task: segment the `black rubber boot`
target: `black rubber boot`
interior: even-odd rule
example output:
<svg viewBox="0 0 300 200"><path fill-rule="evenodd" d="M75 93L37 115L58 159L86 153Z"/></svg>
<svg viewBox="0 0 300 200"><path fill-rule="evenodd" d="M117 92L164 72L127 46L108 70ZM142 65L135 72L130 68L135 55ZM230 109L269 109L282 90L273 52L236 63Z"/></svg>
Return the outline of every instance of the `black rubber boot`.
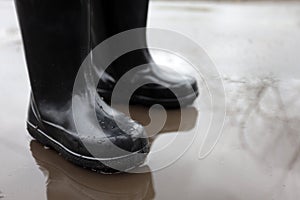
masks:
<svg viewBox="0 0 300 200"><path fill-rule="evenodd" d="M60 153L65 158L75 164L105 173L111 173L116 172L120 169L127 170L135 167L141 164L144 160L148 151L148 141L145 137L145 133L143 127L132 120L115 111L114 112L99 98L96 99L96 115L103 132L99 137L84 135L76 131L72 109L72 94L74 82L78 71L81 64L91 49L91 37L90 20L92 11L90 1L82 0L47 0L43 1L35 0L15 0L18 16L23 38L26 58L32 91L28 115L27 128L30 134L40 142L45 145L51 147ZM82 113L82 124L88 123L91 113ZM87 144L97 150L102 156L100 157L92 155ZM126 131L121 130L114 119L114 117L119 120L119 123L126 124ZM116 146L128 153L120 154L112 150ZM112 169L111 166L117 166L118 169Z"/></svg>
<svg viewBox="0 0 300 200"><path fill-rule="evenodd" d="M133 81L140 82L147 82L151 79L152 84L146 84L137 89L132 96L130 102L133 104L139 104L149 106L156 104L160 104L167 108L175 108L179 107L179 100L182 107L191 104L198 95L197 81L194 78L173 72L171 70L161 69L153 60L148 49L140 49L126 54L115 60L106 71L99 83L98 90L99 94L110 104L113 89L120 78L127 72L137 66L145 64L150 64L139 69L130 80L131 84L138 84ZM109 17L106 21L105 27L107 27L105 34L109 37L127 30L146 27L148 6L148 0L111 0L105 2L105 11ZM101 29L97 29L94 33L94 47L102 41L103 41L103 32ZM143 38L135 42L146 44L146 33L144 32L138 38ZM93 24L97 24L97 19L101 21L101 17L95 16L92 18ZM176 91L176 95L172 92L172 91Z"/></svg>

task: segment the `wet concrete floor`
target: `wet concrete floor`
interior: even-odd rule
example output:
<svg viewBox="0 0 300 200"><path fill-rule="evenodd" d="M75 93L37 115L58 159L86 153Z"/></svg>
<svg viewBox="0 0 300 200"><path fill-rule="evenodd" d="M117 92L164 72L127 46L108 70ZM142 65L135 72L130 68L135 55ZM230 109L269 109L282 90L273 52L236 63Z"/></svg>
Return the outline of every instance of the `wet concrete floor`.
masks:
<svg viewBox="0 0 300 200"><path fill-rule="evenodd" d="M292 200L300 198L300 139L299 135L300 121L300 72L299 68L300 58L299 54L300 40L300 2L279 1L275 2L219 3L197 2L190 3L174 2L152 2L150 6L149 23L151 27L165 28L182 33L196 41L207 53L214 62L222 77L226 95L226 117L221 137L211 154L203 159L199 159L199 150L206 132L205 125L209 123L210 110L205 108L206 96L204 90L193 105L182 110L165 111L160 109L152 109L149 117L147 108L140 107L131 107L131 116L146 126L149 133L155 132L155 123L159 123L156 118L160 116L167 116L167 120L159 134L151 137L152 144L151 151L155 156L151 156L144 167L154 172L139 174L102 175L76 167L62 159L58 154L42 146L31 138L25 130L25 123L29 92L29 85L20 36L12 1L1 1L0 3L0 92L1 96L0 129L0 199L22 199L38 200L45 199L199 199L230 200L277 199ZM194 71L182 66L182 62L166 55L153 52L157 61L188 73ZM182 146L189 147L183 153ZM169 143L176 140L175 146ZM199 80L200 87L203 88L201 80Z"/></svg>

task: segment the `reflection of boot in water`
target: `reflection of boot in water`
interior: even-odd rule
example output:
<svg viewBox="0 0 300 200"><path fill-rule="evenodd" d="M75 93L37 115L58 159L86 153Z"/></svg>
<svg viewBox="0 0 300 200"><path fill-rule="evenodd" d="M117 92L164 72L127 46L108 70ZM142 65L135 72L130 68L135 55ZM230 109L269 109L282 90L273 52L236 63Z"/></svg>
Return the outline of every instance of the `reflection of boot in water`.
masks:
<svg viewBox="0 0 300 200"><path fill-rule="evenodd" d="M32 155L40 167L41 171L47 176L47 198L50 200L59 200L61 199L66 200L70 199L74 200L97 199L150 199L154 199L154 193L151 173L137 174L102 175L90 171L84 170L67 162L53 151L49 149L48 150L34 140L30 144Z"/></svg>
<svg viewBox="0 0 300 200"><path fill-rule="evenodd" d="M165 110L162 108L153 109L151 110L151 114L152 122L148 114L149 109L144 107L133 106L132 105L130 109L131 113L131 117L135 120L142 124L144 126L147 126L147 124L152 123L154 118L155 119L160 119L163 114L161 113L166 112L166 117L164 125L160 132L160 133L164 133L182 131L187 131L192 129L195 127L198 115L198 110L194 107L188 107L180 109ZM146 131L151 134L152 133L151 129L147 129L147 127L146 127Z"/></svg>
<svg viewBox="0 0 300 200"><path fill-rule="evenodd" d="M132 105L129 109L130 117L143 125L151 142L155 139L156 134L178 132L184 131L188 131L192 130L195 126L197 121L198 115L198 110L194 107L187 107L180 109L176 109L166 110L163 108L154 108L150 110L146 107ZM118 105L116 108L122 112L126 112L126 107L122 105Z"/></svg>

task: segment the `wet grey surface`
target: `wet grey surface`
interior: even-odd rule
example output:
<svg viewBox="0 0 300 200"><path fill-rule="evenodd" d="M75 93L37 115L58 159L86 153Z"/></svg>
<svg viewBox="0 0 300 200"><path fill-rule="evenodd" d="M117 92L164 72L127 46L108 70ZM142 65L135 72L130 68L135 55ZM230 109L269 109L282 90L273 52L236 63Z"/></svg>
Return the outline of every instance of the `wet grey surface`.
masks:
<svg viewBox="0 0 300 200"><path fill-rule="evenodd" d="M182 141L190 140L195 132L198 136L189 150L175 163L159 171L145 174L106 176L96 174L71 165L51 150L47 149L34 142L25 129L25 123L29 93L29 85L17 23L12 1L0 1L0 54L1 60L0 71L1 103L0 122L0 157L1 161L0 180L0 199L7 199L154 199L246 199L292 199L299 199L300 164L299 160L300 144L299 132L300 124L299 108L300 84L299 56L300 36L300 3L296 2L208 3L153 2L150 7L150 26L170 29L185 34L200 44L215 63L223 78L227 101L227 115L221 139L212 153L206 159L198 160L199 148L205 132L196 125L208 123L207 115L209 111L196 106L206 97L200 96L194 105L183 110L186 116L181 123L185 125L178 135ZM169 110L167 122L159 135L152 139L151 151L155 151L172 139L177 132L181 112ZM145 108L133 107L131 116L146 126L150 121ZM155 59L164 64L169 64L183 71L182 63L167 56L155 54ZM148 165L151 170L159 160L151 160ZM152 116L160 116L164 112L160 110L155 110ZM161 154L161 160L169 159L167 154ZM177 152L175 148L169 150L170 154Z"/></svg>

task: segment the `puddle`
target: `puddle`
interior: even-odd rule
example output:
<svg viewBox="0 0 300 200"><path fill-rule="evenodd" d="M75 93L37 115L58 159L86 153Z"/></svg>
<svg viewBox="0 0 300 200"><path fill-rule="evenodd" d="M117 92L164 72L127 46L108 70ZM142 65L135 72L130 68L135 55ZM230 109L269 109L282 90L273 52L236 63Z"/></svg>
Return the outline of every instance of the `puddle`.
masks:
<svg viewBox="0 0 300 200"><path fill-rule="evenodd" d="M30 141L30 149L32 156L45 177L47 200L74 199L80 200L85 199L146 199L154 199L155 195L151 173L133 174L126 174L104 175L93 172L76 166L68 162L51 149L45 148L35 140ZM167 116L167 122L159 134L166 134L169 132L173 132L178 130L178 125L180 122L180 110L169 110ZM192 107L181 110L190 116L184 123L186 124L181 131L186 131L190 130L195 126L198 112ZM149 116L147 115L146 108L135 106L131 106L131 113L132 117L142 123L149 123ZM160 115L161 110L154 110L155 115ZM158 135L156 135L151 138L152 143ZM122 111L122 106L117 107Z"/></svg>
<svg viewBox="0 0 300 200"><path fill-rule="evenodd" d="M294 28L299 19L300 2L287 3L282 1L278 4L273 2L264 2L265 7L252 1L250 7L221 5L208 7L206 3L196 3L195 7L170 3L166 5L159 2L153 3L153 7L158 8L152 16L152 24L162 28L166 28L186 33L206 48L208 52L222 73L230 74L224 82L228 100L227 118L222 137L211 155L202 161L197 158L200 142L196 140L191 148L177 162L160 171L143 174L102 175L72 165L50 149L46 149L38 143L32 140L25 129L25 119L27 111L29 87L23 52L15 51L5 45L0 46L2 64L0 70L2 91L0 119L1 124L0 145L1 168L0 173L0 199L28 199L32 200L53 199L210 199L241 199L245 200L262 199L287 200L300 198L300 172L300 139L299 135L300 115L299 52L299 28ZM181 111L188 117L181 120L179 110L167 111L167 120L159 134L153 135L154 130L151 126L147 130L152 136L151 151L155 151L163 144L169 142L178 130L179 145L170 149L169 154L160 155L160 160L165 160L176 152L179 146L195 132L200 136L203 130L196 132L195 128L198 119L203 124L207 123L205 110L200 111L192 106ZM147 126L150 122L147 108L131 107L131 117ZM18 37L13 29L6 32L1 32L1 36L11 34L11 41ZM278 76L256 77L266 72L272 72ZM162 110L152 110L154 119L161 114ZM199 17L195 12L212 12L211 14ZM182 15L178 15L178 9L189 11ZM2 19L7 19L6 12L0 12ZM179 21L172 21L169 17L181 17ZM18 27L11 22L11 26L3 25L2 30L6 27ZM6 6L5 10L9 9L14 13L13 7ZM179 131L179 123L184 125ZM275 78L284 74L283 78Z"/></svg>
<svg viewBox="0 0 300 200"><path fill-rule="evenodd" d="M49 149L44 149L42 145L35 141L30 141L30 148L32 155L40 169L46 177L46 195L48 200L60 200L71 199L75 200L92 199L152 199L156 196L153 188L152 177L151 173L135 174L102 175L76 166L66 161L54 151Z"/></svg>
<svg viewBox="0 0 300 200"><path fill-rule="evenodd" d="M181 10L191 12L211 12L213 11L212 8L208 7L200 6L196 6L191 4L191 5L162 5L158 6L157 8L164 10L171 10L169 9L176 10Z"/></svg>
<svg viewBox="0 0 300 200"><path fill-rule="evenodd" d="M21 39L21 35L19 31L19 29L10 27L12 28L9 28L0 30L0 45L11 45L9 44L16 45L21 45L22 43Z"/></svg>
<svg viewBox="0 0 300 200"><path fill-rule="evenodd" d="M299 94L300 82L297 80L291 80L281 81L269 76L258 78L240 78L239 80L233 79L226 79L225 83L230 90L228 94L228 114L231 119L232 126L239 127L239 136L242 147L255 159L260 163L265 163L276 168L282 168L286 170L290 170L294 168L299 169L300 163L300 137L299 132L300 116L297 109L299 106Z"/></svg>

